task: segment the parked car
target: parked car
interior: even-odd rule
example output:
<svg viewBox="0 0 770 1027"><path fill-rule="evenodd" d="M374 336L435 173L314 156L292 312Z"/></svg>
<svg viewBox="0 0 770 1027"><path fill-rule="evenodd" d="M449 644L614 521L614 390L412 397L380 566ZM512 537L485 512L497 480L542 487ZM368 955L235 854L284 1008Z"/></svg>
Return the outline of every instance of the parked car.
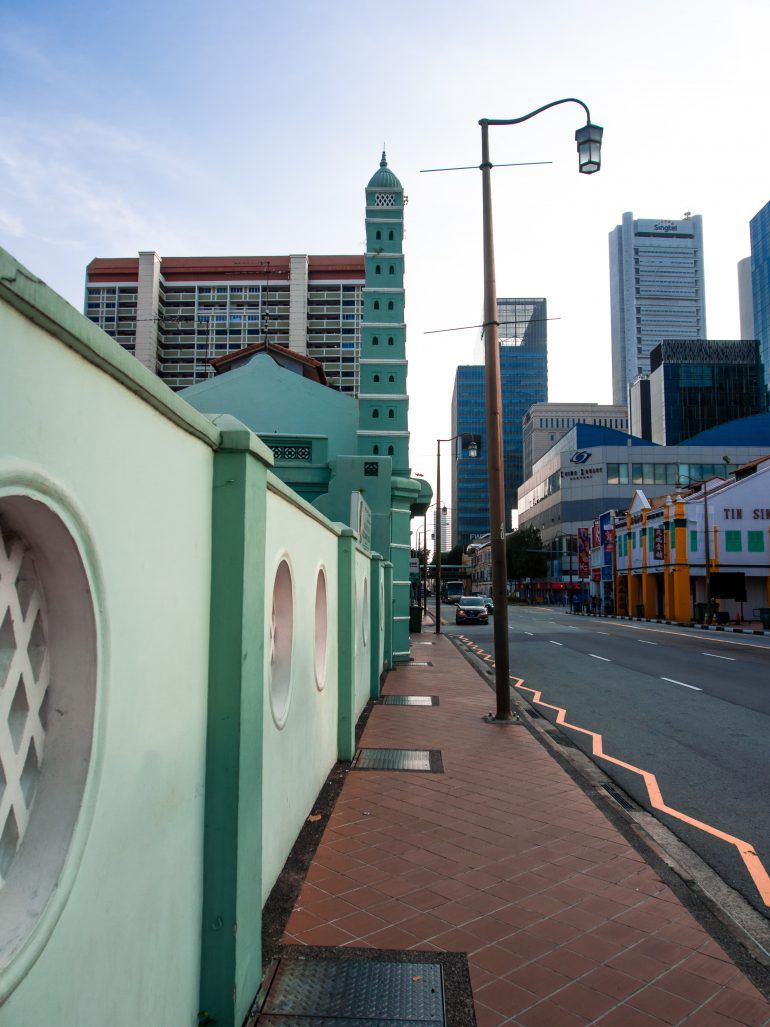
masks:
<svg viewBox="0 0 770 1027"><path fill-rule="evenodd" d="M473 622L485 624L488 624L489 614L483 598L478 596L465 596L460 599L456 612L456 624L465 624Z"/></svg>

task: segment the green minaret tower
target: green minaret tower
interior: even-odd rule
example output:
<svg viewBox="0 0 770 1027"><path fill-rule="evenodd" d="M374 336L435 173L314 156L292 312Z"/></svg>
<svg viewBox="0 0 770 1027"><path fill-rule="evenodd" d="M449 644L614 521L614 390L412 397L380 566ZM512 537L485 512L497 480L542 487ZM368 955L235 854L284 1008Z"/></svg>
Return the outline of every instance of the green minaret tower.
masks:
<svg viewBox="0 0 770 1027"><path fill-rule="evenodd" d="M360 456L373 455L392 457L394 475L409 477L408 399L406 385L407 366L405 354L403 225L404 195L400 181L388 167L384 149L380 165L366 187L366 239L364 309L361 329L358 450Z"/></svg>
<svg viewBox="0 0 770 1027"><path fill-rule="evenodd" d="M377 457L383 464L390 460L390 535L385 556L392 566L392 657L394 664L410 660L409 631L410 584L409 571L411 516L424 513L430 501L431 491L424 479L410 479L405 312L403 239L404 193L400 181L388 167L384 149L380 165L366 187L366 226L365 285L360 357L358 451L360 457Z"/></svg>

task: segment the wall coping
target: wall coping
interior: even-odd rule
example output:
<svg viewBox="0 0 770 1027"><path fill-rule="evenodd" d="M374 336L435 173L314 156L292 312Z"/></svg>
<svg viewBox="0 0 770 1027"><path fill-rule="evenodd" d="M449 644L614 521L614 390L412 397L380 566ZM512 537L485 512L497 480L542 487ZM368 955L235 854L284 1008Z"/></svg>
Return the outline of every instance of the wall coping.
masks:
<svg viewBox="0 0 770 1027"><path fill-rule="evenodd" d="M0 297L24 316L57 338L62 343L115 380L176 425L214 449L220 444L219 432L209 419L195 410L115 341L41 280L22 265L0 246Z"/></svg>

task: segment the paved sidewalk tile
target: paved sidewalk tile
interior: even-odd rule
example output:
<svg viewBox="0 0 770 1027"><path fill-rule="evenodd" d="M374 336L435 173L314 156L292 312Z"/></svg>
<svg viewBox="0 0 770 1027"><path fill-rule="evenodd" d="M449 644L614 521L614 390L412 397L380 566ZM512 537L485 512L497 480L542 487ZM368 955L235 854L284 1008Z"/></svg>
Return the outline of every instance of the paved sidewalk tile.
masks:
<svg viewBox="0 0 770 1027"><path fill-rule="evenodd" d="M480 720L493 706L493 694L448 640L425 634L419 652L433 667L403 667L387 675L385 693L439 695L439 707L375 706L361 740L363 746L441 749L445 773L350 771L288 923L284 941L297 944L454 951L467 952L479 1026L563 1027L598 1022L608 1027L659 1024L761 1025L770 1022L770 1006L639 855L524 727L493 727Z"/></svg>

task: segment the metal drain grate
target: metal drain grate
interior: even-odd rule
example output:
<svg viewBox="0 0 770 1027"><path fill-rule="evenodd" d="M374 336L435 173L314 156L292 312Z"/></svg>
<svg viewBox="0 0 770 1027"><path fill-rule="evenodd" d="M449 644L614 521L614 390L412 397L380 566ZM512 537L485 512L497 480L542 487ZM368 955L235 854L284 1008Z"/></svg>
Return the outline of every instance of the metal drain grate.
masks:
<svg viewBox="0 0 770 1027"><path fill-rule="evenodd" d="M542 718L542 715L536 710L531 708L526 711L529 716L533 718Z"/></svg>
<svg viewBox="0 0 770 1027"><path fill-rule="evenodd" d="M612 785L605 784L601 786L621 808L630 812L637 811L641 808L628 799L625 795Z"/></svg>
<svg viewBox="0 0 770 1027"><path fill-rule="evenodd" d="M578 748L578 746L569 738L559 732L553 732L549 731L548 733L556 743L566 748Z"/></svg>
<svg viewBox="0 0 770 1027"><path fill-rule="evenodd" d="M388 705L425 706L439 706L439 698L435 696L405 695L391 695L383 695L379 700L381 704Z"/></svg>
<svg viewBox="0 0 770 1027"><path fill-rule="evenodd" d="M357 770L412 771L442 773L443 767L440 750L417 750L389 748L360 748L357 753L352 767Z"/></svg>
<svg viewBox="0 0 770 1027"><path fill-rule="evenodd" d="M426 1027L445 1024L443 977L440 964L393 962L357 959L329 959L299 958L280 960L273 976L257 1023L264 1026L291 1025L357 1027L383 1027L394 1023L405 1027Z"/></svg>

